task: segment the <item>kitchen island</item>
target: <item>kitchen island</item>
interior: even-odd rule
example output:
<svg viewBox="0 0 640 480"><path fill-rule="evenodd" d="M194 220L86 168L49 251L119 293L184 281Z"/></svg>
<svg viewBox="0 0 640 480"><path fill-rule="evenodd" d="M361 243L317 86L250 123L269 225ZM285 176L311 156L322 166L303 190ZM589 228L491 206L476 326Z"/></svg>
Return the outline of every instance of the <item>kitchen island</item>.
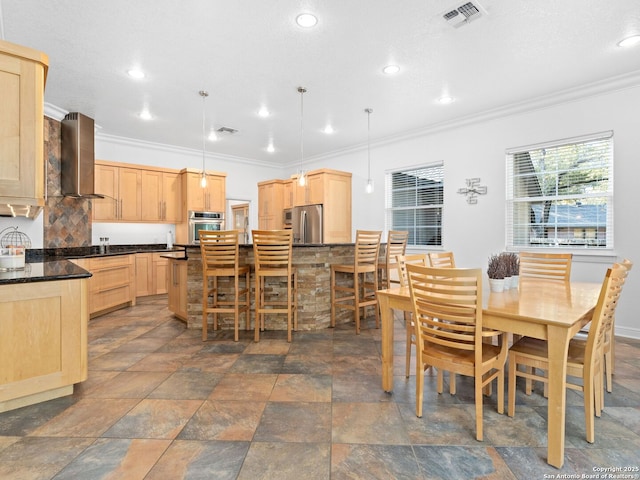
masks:
<svg viewBox="0 0 640 480"><path fill-rule="evenodd" d="M293 265L297 268L298 282L298 331L305 331L321 330L330 326L331 303L330 276L330 264L354 263L355 246L352 242L348 244L293 244ZM181 269L187 273L180 276L170 277L169 289L180 290L175 295L183 294L183 309L170 309L180 318L186 322L188 328L202 329L202 265L199 245L176 244L176 247L185 248L186 258L170 260L170 274ZM271 330L286 330L286 315L269 315L266 327ZM240 245L240 264L253 265L253 245ZM336 312L336 324L347 323L353 320L352 312L339 308ZM219 324L221 329L233 329L233 315L219 314ZM252 271L251 280L251 311L253 312L254 295L253 288L255 284ZM272 291L277 292L278 284L271 284ZM240 328L244 329L244 320L241 316ZM368 314L373 314L372 309L368 309ZM381 256L385 249L381 246ZM226 287L221 281L221 289ZM212 322L211 315L208 322Z"/></svg>
<svg viewBox="0 0 640 480"><path fill-rule="evenodd" d="M87 296L87 279L92 275L66 259L58 261L26 263L23 270L0 272L0 412L6 411L73 393L73 385L87 379L87 331L88 319Z"/></svg>

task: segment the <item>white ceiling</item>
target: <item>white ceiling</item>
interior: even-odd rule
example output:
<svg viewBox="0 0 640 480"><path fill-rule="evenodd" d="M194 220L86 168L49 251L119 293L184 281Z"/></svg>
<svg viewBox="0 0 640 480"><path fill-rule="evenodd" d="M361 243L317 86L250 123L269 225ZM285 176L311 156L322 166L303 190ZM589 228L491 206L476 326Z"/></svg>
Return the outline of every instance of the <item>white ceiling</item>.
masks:
<svg viewBox="0 0 640 480"><path fill-rule="evenodd" d="M301 160L301 125L299 85L308 88L304 98L304 159L367 144L367 108L371 108L371 141L375 142L563 92L568 93L585 85L640 73L640 46L623 49L615 44L627 35L640 33L640 2L636 0L478 0L483 17L457 29L446 23L441 14L466 2L445 0L181 0L0 0L0 32L4 40L41 50L49 56L50 63L44 101L64 111L78 111L94 118L102 134L201 150L202 146L202 101L199 90L210 92L206 104L207 130L226 126L238 129L238 133L207 144L207 151L268 163L291 165ZM314 29L297 27L294 17L303 12L313 12L320 20ZM148 75L142 80L131 80L126 71L137 65ZM400 74L385 76L381 69L388 64L400 65ZM446 92L456 99L451 105L441 105L435 100ZM137 115L147 105L154 119L144 122ZM273 114L261 119L256 113L264 104ZM331 136L321 131L328 122L336 129ZM276 152L265 151L271 138Z"/></svg>

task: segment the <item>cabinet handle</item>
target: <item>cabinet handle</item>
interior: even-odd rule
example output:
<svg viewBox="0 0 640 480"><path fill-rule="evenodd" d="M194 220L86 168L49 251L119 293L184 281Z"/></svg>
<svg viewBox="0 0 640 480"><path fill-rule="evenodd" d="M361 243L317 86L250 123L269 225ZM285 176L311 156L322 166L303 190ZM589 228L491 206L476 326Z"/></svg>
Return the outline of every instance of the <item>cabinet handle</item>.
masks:
<svg viewBox="0 0 640 480"><path fill-rule="evenodd" d="M123 213L123 201L121 198L120 203L120 214L119 218L122 219Z"/></svg>

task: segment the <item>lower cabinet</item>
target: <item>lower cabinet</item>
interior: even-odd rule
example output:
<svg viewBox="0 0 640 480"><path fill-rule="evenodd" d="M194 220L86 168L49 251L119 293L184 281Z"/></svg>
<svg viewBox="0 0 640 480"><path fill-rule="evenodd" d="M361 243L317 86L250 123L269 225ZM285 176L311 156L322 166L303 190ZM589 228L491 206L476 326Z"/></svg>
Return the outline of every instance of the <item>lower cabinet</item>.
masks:
<svg viewBox="0 0 640 480"><path fill-rule="evenodd" d="M162 252L151 252L149 253L138 253L135 255L136 277L136 297L152 295L167 294L167 277L168 259L162 257Z"/></svg>
<svg viewBox="0 0 640 480"><path fill-rule="evenodd" d="M74 260L75 263L93 274L89 281L89 291L88 300L90 317L102 313L113 310L117 307L129 305L135 305L136 293L136 266L134 254L127 254Z"/></svg>
<svg viewBox="0 0 640 480"><path fill-rule="evenodd" d="M169 259L169 263L167 272L168 284L168 308L175 316L187 322L187 261L183 259Z"/></svg>
<svg viewBox="0 0 640 480"><path fill-rule="evenodd" d="M33 283L21 283L0 286L0 392L0 413L73 393L73 385L86 380L88 371L87 332L88 318L86 304L88 278Z"/></svg>

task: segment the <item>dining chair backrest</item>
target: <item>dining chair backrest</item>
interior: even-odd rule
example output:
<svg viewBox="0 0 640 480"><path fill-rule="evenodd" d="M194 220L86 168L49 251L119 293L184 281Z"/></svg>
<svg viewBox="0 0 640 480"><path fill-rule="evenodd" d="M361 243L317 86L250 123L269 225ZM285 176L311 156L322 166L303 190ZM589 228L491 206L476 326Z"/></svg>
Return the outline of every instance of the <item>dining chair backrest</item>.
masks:
<svg viewBox="0 0 640 480"><path fill-rule="evenodd" d="M202 263L205 272L210 269L231 268L237 268L239 261L239 255L238 230L216 231L210 231L200 230L199 235Z"/></svg>
<svg viewBox="0 0 640 480"><path fill-rule="evenodd" d="M355 256L354 258L356 267L360 269L366 266L370 266L375 267L373 271L377 271L378 260L382 231L373 231L357 230L356 235Z"/></svg>
<svg viewBox="0 0 640 480"><path fill-rule="evenodd" d="M389 231L388 236L385 255L387 265L392 265L398 255L405 255L408 240L409 232L407 231Z"/></svg>
<svg viewBox="0 0 640 480"><path fill-rule="evenodd" d="M477 362L482 362L482 269L434 268L410 264L406 266L416 328L418 352L432 348L444 348L457 351L459 355L468 355L468 352L475 352Z"/></svg>
<svg viewBox="0 0 640 480"><path fill-rule="evenodd" d="M430 265L431 267L438 268L456 268L454 258L453 252L431 252L428 254Z"/></svg>
<svg viewBox="0 0 640 480"><path fill-rule="evenodd" d="M398 277L400 282L400 286L408 286L408 282L406 266L410 264L422 266L429 266L428 259L428 255L425 253L421 254L399 255L396 258Z"/></svg>
<svg viewBox="0 0 640 480"><path fill-rule="evenodd" d="M569 282L570 278L572 259L572 253L548 253L526 252L520 252L519 256L520 264L520 277L531 277L561 280Z"/></svg>
<svg viewBox="0 0 640 480"><path fill-rule="evenodd" d="M606 335L612 331L615 311L622 289L631 269L632 264L626 264L616 263L607 271L596 307L593 314L587 340L585 351L585 365L590 361L596 361L603 357L604 351L604 346L607 340Z"/></svg>
<svg viewBox="0 0 640 480"><path fill-rule="evenodd" d="M283 230L252 230L254 258L256 274L260 275L274 270L281 271L288 271L283 275L290 275L292 270L292 256L293 234L291 229Z"/></svg>

